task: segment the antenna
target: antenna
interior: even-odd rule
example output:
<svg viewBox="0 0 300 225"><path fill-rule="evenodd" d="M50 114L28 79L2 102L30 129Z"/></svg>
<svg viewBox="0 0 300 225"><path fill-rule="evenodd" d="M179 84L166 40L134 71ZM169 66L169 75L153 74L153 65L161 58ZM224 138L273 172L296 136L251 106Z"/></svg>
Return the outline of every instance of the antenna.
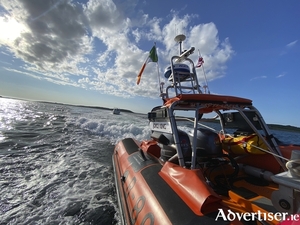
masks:
<svg viewBox="0 0 300 225"><path fill-rule="evenodd" d="M186 36L184 34L181 34L177 35L174 39L178 44L179 42L179 55L183 54L182 53L182 40L183 42L186 38Z"/></svg>

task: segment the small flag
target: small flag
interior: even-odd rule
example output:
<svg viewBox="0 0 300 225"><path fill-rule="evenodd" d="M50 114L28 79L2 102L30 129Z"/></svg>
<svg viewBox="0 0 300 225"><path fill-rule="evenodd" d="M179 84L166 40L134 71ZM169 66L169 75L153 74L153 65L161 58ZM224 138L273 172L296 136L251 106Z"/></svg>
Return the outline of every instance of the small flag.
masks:
<svg viewBox="0 0 300 225"><path fill-rule="evenodd" d="M204 62L203 57L199 57L198 62L196 66L197 67L201 67L202 66Z"/></svg>
<svg viewBox="0 0 300 225"><path fill-rule="evenodd" d="M138 75L137 80L137 86L140 83L141 77L144 70L146 66L146 64L148 64L150 62L158 62L158 58L156 50L156 46L153 46L149 53L148 57L147 58L142 66L142 67Z"/></svg>

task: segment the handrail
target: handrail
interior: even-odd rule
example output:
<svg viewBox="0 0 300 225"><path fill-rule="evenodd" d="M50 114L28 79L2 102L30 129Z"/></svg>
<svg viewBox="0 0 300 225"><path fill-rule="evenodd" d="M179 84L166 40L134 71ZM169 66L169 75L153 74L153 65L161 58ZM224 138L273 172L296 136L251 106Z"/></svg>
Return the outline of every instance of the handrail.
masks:
<svg viewBox="0 0 300 225"><path fill-rule="evenodd" d="M274 141L276 144L274 147L277 149L272 148L268 142L256 128L251 122L241 109L237 108L236 110L237 110L253 130L264 143L268 148L273 153L282 157L282 156L278 150L277 147L278 147L276 142ZM256 110L256 114L259 118L258 118L261 125L265 132L267 136L271 136L271 135L268 128L265 125L265 123L262 117L257 110L253 107L252 109ZM282 162L280 158L276 157L275 158L279 164L283 169L285 171L287 170L284 163ZM273 140L271 141L273 142ZM271 143L273 144L275 143Z"/></svg>
<svg viewBox="0 0 300 225"><path fill-rule="evenodd" d="M171 85L169 85L166 89L166 93L164 96L169 99L169 88L173 88L175 92L175 95L182 94L184 90L192 90L194 95L195 94L202 94L202 91L200 90L200 86L198 82L197 74L195 68L194 63L191 59L186 57L183 61L186 61L190 63L190 69L193 71L189 72L180 72L180 73L174 70L174 64L177 60L182 58L179 56L173 56L170 61L171 67L171 74L168 80L171 81ZM189 82L192 84L189 86L183 86L181 83L183 82ZM184 75L184 78L180 79L180 75Z"/></svg>

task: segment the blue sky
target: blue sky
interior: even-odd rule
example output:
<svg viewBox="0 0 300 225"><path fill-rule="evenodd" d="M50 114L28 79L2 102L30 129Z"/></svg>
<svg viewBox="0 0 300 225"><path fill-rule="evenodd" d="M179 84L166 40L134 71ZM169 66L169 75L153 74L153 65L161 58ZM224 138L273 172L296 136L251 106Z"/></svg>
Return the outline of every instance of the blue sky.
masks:
<svg viewBox="0 0 300 225"><path fill-rule="evenodd" d="M294 0L287 1L255 0L223 0L171 1L105 0L73 1L65 0L56 1L49 0L2 0L0 7L0 95L10 97L83 105L125 108L137 112L145 113L161 103L157 80L157 69L153 62L146 65L140 85L136 85L136 77L154 42L157 47L160 74L162 81L164 68L168 66L169 57L178 53L178 47L174 41L175 34L183 33L188 37L182 45L187 48L192 46L201 51L211 93L238 96L252 99L254 104L260 111L268 123L291 125L300 127L300 120L298 116L300 109L299 101L300 41L300 1ZM204 84L203 73L198 70L199 83ZM196 62L198 57L197 53L190 57Z"/></svg>

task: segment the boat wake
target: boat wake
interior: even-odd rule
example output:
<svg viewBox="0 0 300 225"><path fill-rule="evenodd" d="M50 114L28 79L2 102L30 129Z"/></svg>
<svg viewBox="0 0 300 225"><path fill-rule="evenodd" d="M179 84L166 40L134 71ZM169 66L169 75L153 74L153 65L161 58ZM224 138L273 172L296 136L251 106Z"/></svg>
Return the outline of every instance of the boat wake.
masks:
<svg viewBox="0 0 300 225"><path fill-rule="evenodd" d="M0 104L0 186L0 224L119 224L119 217L112 170L111 157L114 143L119 139L130 136L137 136L142 139L146 138L149 132L147 125L144 121L140 122L138 117L130 114L123 113L119 116L113 116L110 111L64 105L45 103L38 103L7 99L1 99Z"/></svg>

